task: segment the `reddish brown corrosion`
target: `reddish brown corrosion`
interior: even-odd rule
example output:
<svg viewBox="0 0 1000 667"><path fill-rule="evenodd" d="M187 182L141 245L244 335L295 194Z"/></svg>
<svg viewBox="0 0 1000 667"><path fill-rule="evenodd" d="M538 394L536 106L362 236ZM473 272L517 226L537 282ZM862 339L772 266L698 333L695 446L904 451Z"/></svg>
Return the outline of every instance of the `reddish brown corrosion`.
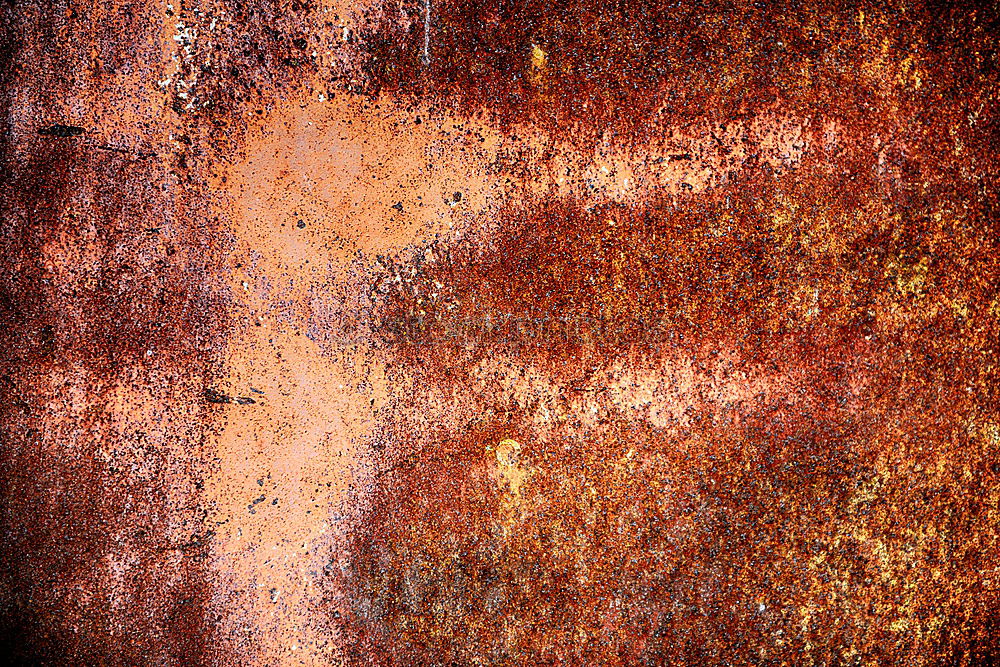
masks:
<svg viewBox="0 0 1000 667"><path fill-rule="evenodd" d="M513 210L499 240L473 240L387 272L382 329L423 386L412 425L400 406L383 437L385 463L356 546L360 553L348 578L356 606L348 622L361 655L402 665L432 654L445 662L714 663L736 654L771 663L790 650L815 662L848 662L861 655L887 663L985 660L991 651L996 599L990 584L962 599L968 559L997 549L989 505L972 501L966 483L993 478L995 446L968 433L981 409L969 393L975 366L993 353L962 346L968 325L951 310L928 319L915 339L881 305L916 303L911 284L890 274L912 252L893 230L877 228L892 209L838 237L837 263L851 262L853 272L831 265L830 253L779 240L788 222L762 216L755 203L777 198L721 193L695 203L579 213L575 203L539 202L533 215ZM703 373L682 396L690 405L658 428L621 404L594 374L623 355L633 367L662 352L691 357ZM540 368L566 392L554 399L541 391L519 404L501 384L478 383L468 374L499 355L514 368ZM782 378L748 400L720 401L710 398L715 385L736 382L718 356L734 349L746 356L736 365L752 375L758 366ZM523 445L524 469L529 471L510 519L511 492L489 476L489 449L508 437ZM824 188L818 175L810 174L808 192L786 182L782 194L821 216L826 206L845 215L857 205L892 206ZM600 415L582 426L568 405L576 391L592 394ZM542 433L522 420L548 403L559 426ZM827 297L811 305L792 296L803 281ZM443 413L459 421L458 430L439 431ZM756 194L778 185L769 177L754 185ZM722 236L711 232L738 219Z"/></svg>
<svg viewBox="0 0 1000 667"><path fill-rule="evenodd" d="M365 90L391 90L479 107L505 121L522 120L543 124L573 122L575 130L630 129L666 118L683 121L708 113L719 123L779 103L798 110L838 115L854 107L868 118L879 115L864 112L881 103L920 103L923 93L890 78L901 73L880 70L882 65L914 55L933 76L926 78L938 99L959 99L985 70L987 37L996 18L990 10L958 4L948 7L927 3L853 3L741 2L667 3L645 0L599 3L575 0L540 3L499 0L480 2L445 0L433 4L427 61L422 60L424 3L411 1L378 5L377 17L361 48L370 54L358 80ZM903 78L920 76L913 60Z"/></svg>
<svg viewBox="0 0 1000 667"><path fill-rule="evenodd" d="M997 224L997 9L989 4L918 2L421 2L73 2L0 4L0 627L1 652L20 664L631 664L991 665L1000 653L998 642L1000 231Z"/></svg>

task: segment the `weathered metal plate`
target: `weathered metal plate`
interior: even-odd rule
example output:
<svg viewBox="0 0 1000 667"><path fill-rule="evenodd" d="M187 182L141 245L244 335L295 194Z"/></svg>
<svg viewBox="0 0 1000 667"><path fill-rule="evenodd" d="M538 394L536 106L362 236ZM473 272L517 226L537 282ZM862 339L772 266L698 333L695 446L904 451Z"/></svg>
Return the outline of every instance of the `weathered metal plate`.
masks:
<svg viewBox="0 0 1000 667"><path fill-rule="evenodd" d="M1000 426L998 370L1000 271L997 205L997 7L924 2L400 1L12 2L0 3L0 622L4 653L19 664L224 665L988 665L1000 655Z"/></svg>

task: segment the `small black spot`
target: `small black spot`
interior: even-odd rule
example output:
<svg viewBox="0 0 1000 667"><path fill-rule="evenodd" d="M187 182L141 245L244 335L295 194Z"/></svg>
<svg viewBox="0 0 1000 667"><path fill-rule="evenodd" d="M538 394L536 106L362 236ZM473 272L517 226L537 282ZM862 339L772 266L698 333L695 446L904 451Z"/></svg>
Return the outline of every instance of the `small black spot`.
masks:
<svg viewBox="0 0 1000 667"><path fill-rule="evenodd" d="M80 127L60 124L56 124L51 126L38 129L38 134L45 136L50 136L62 138L69 138L78 136L84 133L84 128Z"/></svg>
<svg viewBox="0 0 1000 667"><path fill-rule="evenodd" d="M297 227L300 229L305 228L306 224L303 220L299 220L297 223Z"/></svg>
<svg viewBox="0 0 1000 667"><path fill-rule="evenodd" d="M204 392L204 397L209 403L222 404L228 404L232 402L231 397L213 388L206 388Z"/></svg>
<svg viewBox="0 0 1000 667"><path fill-rule="evenodd" d="M401 202L396 202L391 208L395 209L400 212L403 212L403 206Z"/></svg>

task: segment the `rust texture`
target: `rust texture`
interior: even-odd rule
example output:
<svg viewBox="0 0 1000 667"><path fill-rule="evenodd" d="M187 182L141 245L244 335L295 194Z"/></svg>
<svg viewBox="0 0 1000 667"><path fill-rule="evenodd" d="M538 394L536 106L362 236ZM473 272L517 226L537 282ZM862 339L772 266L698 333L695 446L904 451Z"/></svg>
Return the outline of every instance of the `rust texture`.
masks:
<svg viewBox="0 0 1000 667"><path fill-rule="evenodd" d="M976 2L753 2L402 0L51 2L3 0L0 14L0 652L16 665L994 665L1000 656L1000 226L997 215L998 7Z"/></svg>

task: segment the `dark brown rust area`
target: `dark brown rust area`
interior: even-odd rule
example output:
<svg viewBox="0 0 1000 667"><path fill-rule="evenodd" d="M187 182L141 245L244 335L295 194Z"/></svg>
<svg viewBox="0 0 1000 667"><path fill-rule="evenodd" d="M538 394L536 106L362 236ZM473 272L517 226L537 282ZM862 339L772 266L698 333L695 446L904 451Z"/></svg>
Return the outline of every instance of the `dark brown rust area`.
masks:
<svg viewBox="0 0 1000 667"><path fill-rule="evenodd" d="M804 111L829 113L848 92L858 104L875 104L899 94L908 99L926 96L961 97L978 76L995 68L995 11L969 4L849 2L661 2L657 0L563 0L541 3L528 0L434 0L404 0L380 3L367 13L371 27L363 32L360 48L366 55L359 90L415 95L464 108L473 107L502 122L519 121L556 126L573 122L577 132L649 129L652 117L684 120L700 113L713 114L719 122L763 109L778 101ZM906 91L894 68L881 69L887 62L898 62L915 55L933 71L923 92Z"/></svg>
<svg viewBox="0 0 1000 667"><path fill-rule="evenodd" d="M202 475L200 386L222 319L217 287L211 277L215 260L211 221L204 218L183 167L174 172L158 141L160 128L134 121L157 116L145 93L130 98L130 74L141 80L158 69L159 45L150 48L149 12L140 7L18 4L3 4L4 67L0 77L0 174L0 392L0 643L0 653L13 664L201 664L207 659L206 535L195 507Z"/></svg>
<svg viewBox="0 0 1000 667"><path fill-rule="evenodd" d="M207 287L190 278L203 272L207 260L187 225L166 225L148 213L169 207L155 187L164 174L129 156L83 148L67 136L43 135L30 146L3 146L0 158L9 168L1 234L4 244L0 274L0 325L2 345L2 482L3 606L0 627L7 656L19 664L98 664L112 657L138 665L153 655L181 662L200 662L204 654L203 608L208 596L202 580L203 545L178 546L199 530L195 516L181 517L170 489L195 495L199 470L193 456L201 437L196 415L176 404L177 397L197 391L197 369L203 368L215 303ZM115 590L111 573L117 561L126 562L131 582ZM121 424L122 410L158 416L147 424ZM125 631L120 609L129 609L130 630ZM186 441L189 455L177 456L178 446ZM188 364L193 373L178 372L177 364Z"/></svg>
<svg viewBox="0 0 1000 667"><path fill-rule="evenodd" d="M735 186L693 197L667 197L640 204L586 205L572 198L545 197L501 211L489 232L467 234L460 242L436 241L397 260L380 258L372 296L375 334L404 358L447 365L457 358L468 364L507 350L530 353L556 362L581 351L598 360L626 347L655 352L668 349L736 348L751 356L769 356L780 342L793 336L812 349L801 356L822 355L823 344L887 346L912 336L907 326L916 322L944 347L984 327L991 328L996 263L992 256L995 241L985 209L966 209L963 217L946 219L939 210L955 210L942 196L924 194L904 183L888 189L869 165L856 165L849 183L813 161L787 177L761 173ZM950 363L959 363L960 347L950 353ZM450 350L447 358L433 353L435 348Z"/></svg>

